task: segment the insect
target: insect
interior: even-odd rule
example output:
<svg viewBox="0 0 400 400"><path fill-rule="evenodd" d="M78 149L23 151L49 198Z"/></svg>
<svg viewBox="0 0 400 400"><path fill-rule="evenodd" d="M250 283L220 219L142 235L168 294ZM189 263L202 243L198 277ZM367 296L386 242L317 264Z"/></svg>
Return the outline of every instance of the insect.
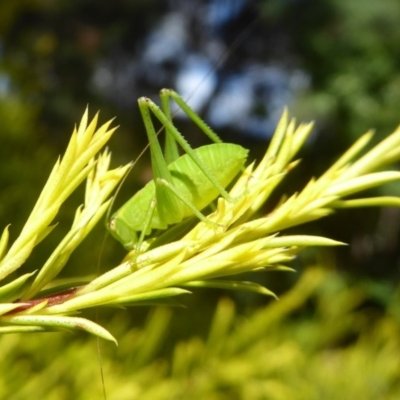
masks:
<svg viewBox="0 0 400 400"><path fill-rule="evenodd" d="M138 100L139 106L145 126L149 141L153 174L153 179L137 193L112 216L108 227L112 235L129 250L136 249L138 252L145 236L151 234L153 229L164 230L170 225L180 223L184 218L195 215L201 220L208 221L201 211L220 195L229 201L233 201L225 189L243 167L246 160L248 151L239 145L223 142L206 124L184 101L175 91L164 89L160 91L161 109L148 98L143 97ZM177 128L173 125L170 107L171 98L187 115L214 143L193 150ZM163 154L152 120L152 113L166 129L165 155ZM187 154L179 156L178 143Z"/></svg>

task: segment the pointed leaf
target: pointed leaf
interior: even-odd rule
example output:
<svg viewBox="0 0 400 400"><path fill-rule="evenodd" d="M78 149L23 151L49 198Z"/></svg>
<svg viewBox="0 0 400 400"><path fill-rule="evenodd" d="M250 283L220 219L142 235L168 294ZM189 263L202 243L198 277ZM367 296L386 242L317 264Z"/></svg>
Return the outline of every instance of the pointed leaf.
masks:
<svg viewBox="0 0 400 400"><path fill-rule="evenodd" d="M195 281L189 282L182 286L197 287L217 288L221 289L234 290L248 291L260 294L271 296L278 300L276 295L271 291L264 287L258 284L252 282L244 281L217 280L209 280L205 281Z"/></svg>
<svg viewBox="0 0 400 400"><path fill-rule="evenodd" d="M36 272L35 270L34 272L23 275L11 282L4 286L0 287L0 301L5 302L10 302L14 301L19 298L24 294L26 285L30 277L32 277Z"/></svg>
<svg viewBox="0 0 400 400"><path fill-rule="evenodd" d="M37 326L48 328L57 329L64 328L77 330L77 329L86 331L107 340L112 341L117 345L117 341L106 329L95 323L86 319L78 317L61 316L43 315L20 315L22 316L6 317L1 318L2 322L16 325Z"/></svg>

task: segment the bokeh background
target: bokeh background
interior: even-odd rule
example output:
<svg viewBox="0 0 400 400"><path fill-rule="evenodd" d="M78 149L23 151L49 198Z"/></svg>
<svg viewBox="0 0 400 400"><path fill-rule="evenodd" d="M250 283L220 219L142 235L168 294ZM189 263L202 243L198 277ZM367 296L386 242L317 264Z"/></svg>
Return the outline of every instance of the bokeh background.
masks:
<svg viewBox="0 0 400 400"><path fill-rule="evenodd" d="M92 115L100 109L102 122L116 116L119 129L110 144L115 166L136 158L147 142L135 100L144 95L155 100L161 87L176 89L224 139L250 147L253 158L261 158L285 104L299 121L316 120L315 131L301 155L303 161L279 194L301 189L311 176L321 174L353 141L370 128L376 129L376 142L392 132L400 122L400 3L396 0L265 0L136 0L92 1L4 0L0 2L0 173L1 191L0 220L3 226L11 223L11 234L14 239L25 221L58 154L62 154L73 127L88 104ZM246 277L266 285L282 297L280 307L272 300L247 294L200 290L182 300L187 309L155 310L148 308L91 311L83 314L104 324L122 343L118 349L102 343L105 386L110 398L304 399L337 398L399 399L399 337L400 317L399 294L399 209L344 210L326 219L291 231L322 235L351 244L345 248L307 252L293 264L298 274L276 273ZM100 398L103 394L96 340L86 335L36 334L0 337L0 397L24 399L34 392L37 398L74 399ZM103 245L104 226L100 226L72 258L63 276L93 276L118 264L125 251L109 237ZM39 266L68 228L73 211L82 198L82 190L63 207L57 229L23 267L30 272ZM121 204L152 176L147 154L140 159L122 189L116 203ZM193 146L201 146L206 140L179 112L174 120ZM380 193L400 194L398 183L380 189Z"/></svg>

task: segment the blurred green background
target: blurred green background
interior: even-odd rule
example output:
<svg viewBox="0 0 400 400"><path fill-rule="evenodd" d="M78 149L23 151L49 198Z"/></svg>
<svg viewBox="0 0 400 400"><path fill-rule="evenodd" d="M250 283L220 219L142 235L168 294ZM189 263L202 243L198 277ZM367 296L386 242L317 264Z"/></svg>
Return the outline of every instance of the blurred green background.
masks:
<svg viewBox="0 0 400 400"><path fill-rule="evenodd" d="M0 4L0 114L1 190L0 220L4 227L11 222L11 238L15 238L24 223L57 156L62 153L74 127L88 103L92 114L101 109L101 122L116 116L119 129L110 143L115 166L135 159L147 142L136 104L137 97L145 95L155 99L160 88L171 87L179 91L224 139L251 147L253 159L261 157L285 104L298 120L316 120L314 135L301 155L303 161L282 189L282 193L301 189L311 176L321 173L360 135L370 128L377 129L376 141L392 132L400 121L400 3L396 0L362 2L354 0L253 0L90 1L3 0ZM101 343L107 397L117 399L146 398L269 399L372 398L399 399L399 307L398 303L400 210L396 209L344 210L322 221L299 228L295 232L323 235L351 244L334 251L308 252L293 264L298 274L270 273L266 275L245 277L266 285L280 295L281 302L247 294L200 290L181 300L187 309L167 310L135 309L89 311L83 315L97 319L117 337L121 347ZM0 338L1 357L0 398L23 399L33 397L51 399L102 398L102 386L96 340L90 336L58 334L8 335ZM104 226L99 226L72 258L62 276L93 276L116 265L125 251L109 237L103 246ZM23 268L30 271L37 268L68 229L74 209L81 201L82 190L63 207L57 228ZM121 191L117 203L122 204L151 176L147 155L140 160ZM179 114L175 121L194 147L206 143L203 137ZM382 188L382 193L400 194L398 185ZM322 270L309 268L317 263Z"/></svg>

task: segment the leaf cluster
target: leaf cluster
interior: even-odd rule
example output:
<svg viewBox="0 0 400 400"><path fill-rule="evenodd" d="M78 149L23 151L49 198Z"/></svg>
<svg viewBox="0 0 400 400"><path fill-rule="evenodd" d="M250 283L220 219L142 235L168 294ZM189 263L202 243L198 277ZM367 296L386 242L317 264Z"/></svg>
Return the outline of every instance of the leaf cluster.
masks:
<svg viewBox="0 0 400 400"><path fill-rule="evenodd" d="M103 306L137 305L157 302L170 304L172 296L186 293L193 287L208 287L250 291L273 296L269 290L255 283L228 279L241 273L291 269L287 266L301 250L311 246L334 246L343 244L328 238L306 235L282 235L285 229L327 216L337 208L388 205L399 205L399 198L393 197L343 199L363 190L397 180L400 176L400 172L381 170L400 159L400 129L363 155L359 154L373 137L371 132L366 133L319 178L312 178L301 192L285 197L266 215L260 215L260 210L282 180L299 162L294 158L312 130L312 124L297 124L285 112L278 125L272 141L260 163L251 163L240 176L228 194L233 200L218 199L216 210L177 240L168 240L180 226L173 226L160 236L151 237L142 248L145 252L128 254L121 264L79 288L72 284L66 290L44 297L42 290L51 283L65 265L70 255L105 212L109 204L108 197L130 166L109 171L110 156L107 151L94 160L95 154L103 147L113 132L108 122L95 131L97 117L88 125L86 112L78 129L74 132L64 157L57 162L31 214L20 235L7 252L8 230L4 230L0 243L1 254L0 277L5 278L23 264L35 246L53 230L52 223L62 203L83 180L87 178L85 202L77 211L70 230L37 274L35 271L21 276L0 288L3 303L0 332L35 331L58 329L83 329L106 339L116 341L108 331L89 320L71 315L85 308Z"/></svg>

